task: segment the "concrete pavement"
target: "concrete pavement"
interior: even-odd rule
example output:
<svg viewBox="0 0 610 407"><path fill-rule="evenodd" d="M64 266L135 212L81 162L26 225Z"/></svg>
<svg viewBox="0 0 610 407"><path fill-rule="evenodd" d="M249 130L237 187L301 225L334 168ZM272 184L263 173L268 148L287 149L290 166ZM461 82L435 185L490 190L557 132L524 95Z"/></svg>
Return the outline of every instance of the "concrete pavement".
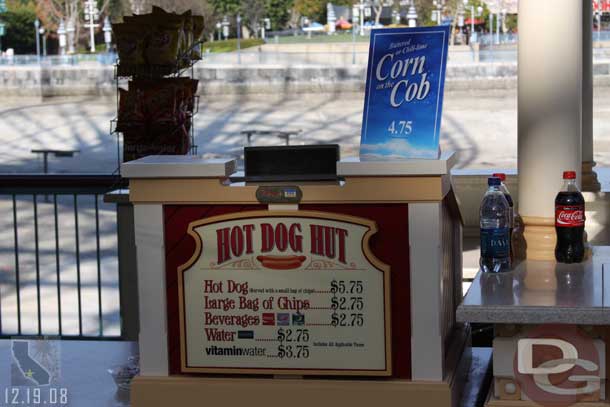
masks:
<svg viewBox="0 0 610 407"><path fill-rule="evenodd" d="M41 172L43 160L29 151L36 148L78 149L82 152L73 158L50 158L50 171L55 172L97 172L110 173L117 170L117 139L108 134L110 120L116 115L116 100L112 98L80 98L40 100L21 98L1 101L0 110L0 172ZM238 97L202 99L199 113L195 120L196 140L200 154L211 157L224 156L240 157L246 139L239 132L245 129L302 129L303 133L294 139L295 143L340 143L343 157L357 155L363 103L361 93L351 95L341 94L296 95L290 98L279 95L242 99ZM515 91L452 91L446 93L441 138L442 148L454 150L459 154L458 167L471 169L516 168L517 140L517 98ZM37 308L33 238L32 196L18 198L18 211L21 283L21 302L25 332L36 333ZM78 326L74 239L73 208L69 197L59 201L61 252L62 309L66 311L63 321L64 332L78 333ZM113 207L102 205L100 223L102 227L101 244L104 256L102 264L103 286L102 308L106 334L118 334L118 295L115 213ZM84 331L88 334L97 334L97 266L94 255L94 237L91 199L84 198L79 204L82 258L81 267ZM39 196L39 217L41 258L42 312L45 320L44 331L57 333L57 304L52 205L45 203ZM5 278L0 281L1 317L5 332L14 332L16 328L16 304L12 202L4 196L0 201L0 217L3 221L0 236L0 262ZM594 113L595 158L599 166L610 168L610 93L606 87L598 87L595 92ZM475 243L469 242L465 259L466 272L475 270L478 253ZM276 145L282 143L277 138L254 139L257 145Z"/></svg>
<svg viewBox="0 0 610 407"><path fill-rule="evenodd" d="M38 148L77 149L82 152L73 158L50 158L50 171L63 172L98 172L111 173L117 169L117 139L109 134L109 123L116 113L116 100L112 98L79 98L39 100L16 98L0 104L0 172L42 172L42 159L29 151ZM319 143L340 143L343 157L357 155L363 104L362 94L336 94L280 96L268 95L242 99L237 95L225 98L210 96L201 100L199 113L195 119L196 139L199 153L208 156L240 156L246 139L239 132L245 129L302 129L304 133L293 140L296 144ZM445 98L441 140L442 148L454 150L459 154L459 168L516 168L517 138L517 97L515 91L507 90L490 91L447 91ZM594 113L595 158L599 166L610 166L610 91L605 87L598 87L595 92ZM266 145L278 144L280 140L263 138L255 140L257 144Z"/></svg>

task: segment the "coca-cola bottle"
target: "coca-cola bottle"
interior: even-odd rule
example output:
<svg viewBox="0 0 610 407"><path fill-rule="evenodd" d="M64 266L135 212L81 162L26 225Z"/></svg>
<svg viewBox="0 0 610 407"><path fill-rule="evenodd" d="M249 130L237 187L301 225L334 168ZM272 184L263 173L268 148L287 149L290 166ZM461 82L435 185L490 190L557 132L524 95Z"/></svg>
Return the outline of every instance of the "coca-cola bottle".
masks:
<svg viewBox="0 0 610 407"><path fill-rule="evenodd" d="M584 199L576 184L576 172L572 171L564 171L563 176L564 182L561 190L558 194L555 200L555 221L557 240L555 251L555 257L558 262L565 263L578 263L582 261L585 253L584 245L585 205Z"/></svg>

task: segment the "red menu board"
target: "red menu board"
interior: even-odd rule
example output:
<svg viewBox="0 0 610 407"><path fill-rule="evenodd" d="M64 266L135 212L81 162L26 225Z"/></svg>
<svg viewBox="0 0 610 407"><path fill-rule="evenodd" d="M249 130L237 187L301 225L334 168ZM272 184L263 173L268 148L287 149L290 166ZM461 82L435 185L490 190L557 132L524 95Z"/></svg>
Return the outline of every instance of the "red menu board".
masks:
<svg viewBox="0 0 610 407"><path fill-rule="evenodd" d="M405 377L405 355L409 355L410 342L404 343L404 327L393 334L392 280L394 268L376 255L374 248L390 236L387 230L383 237L376 221L364 217L320 210L268 211L253 206L234 212L235 206L167 206L165 210L168 289L169 341L172 373L225 373L396 376ZM391 351L400 336L403 351ZM406 206L402 206L403 221L406 226ZM409 326L408 320L402 319L402 325ZM404 308L397 312L404 318ZM409 244L404 234L402 243Z"/></svg>

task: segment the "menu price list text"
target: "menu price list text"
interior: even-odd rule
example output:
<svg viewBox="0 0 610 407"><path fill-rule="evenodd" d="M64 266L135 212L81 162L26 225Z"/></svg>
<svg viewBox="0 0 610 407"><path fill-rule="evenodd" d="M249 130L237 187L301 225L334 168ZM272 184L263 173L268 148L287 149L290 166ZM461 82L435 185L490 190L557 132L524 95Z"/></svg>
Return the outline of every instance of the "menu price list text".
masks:
<svg viewBox="0 0 610 407"><path fill-rule="evenodd" d="M314 354L329 350L367 348L362 336L353 333L366 329L366 282L358 279L332 279L323 288L259 288L251 287L249 282L230 280L205 280L203 286L204 324L203 333L206 345L205 353L209 356L250 356L296 360L309 359ZM226 348L230 344L251 344L255 342L255 347L243 348L235 346ZM231 311L245 311L245 314L230 314Z"/></svg>

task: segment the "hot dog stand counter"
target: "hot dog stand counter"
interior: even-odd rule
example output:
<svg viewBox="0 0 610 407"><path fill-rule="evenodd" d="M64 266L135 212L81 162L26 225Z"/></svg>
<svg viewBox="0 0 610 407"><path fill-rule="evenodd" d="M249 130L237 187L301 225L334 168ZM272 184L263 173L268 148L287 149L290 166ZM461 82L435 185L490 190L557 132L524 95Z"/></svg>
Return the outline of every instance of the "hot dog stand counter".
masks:
<svg viewBox="0 0 610 407"><path fill-rule="evenodd" d="M455 311L462 298L462 224L449 173L456 157L446 153L438 160L412 160L400 162L361 162L347 159L336 163L338 179L317 182L293 181L266 183L240 182L234 160L206 160L193 156L151 156L123 164L122 175L130 180L129 198L134 207L139 302L141 374L132 381L132 404L136 407L212 404L235 406L264 400L267 405L339 405L362 406L383 402L385 406L457 406L470 363L469 327L456 322Z"/></svg>

